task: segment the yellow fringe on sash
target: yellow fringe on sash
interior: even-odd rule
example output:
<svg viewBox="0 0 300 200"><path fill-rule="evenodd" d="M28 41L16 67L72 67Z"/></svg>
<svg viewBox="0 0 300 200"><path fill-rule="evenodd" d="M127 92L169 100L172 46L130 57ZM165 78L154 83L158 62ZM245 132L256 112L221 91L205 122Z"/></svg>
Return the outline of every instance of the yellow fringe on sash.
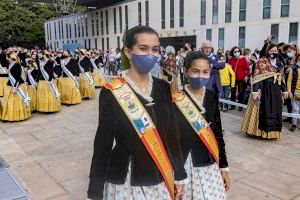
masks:
<svg viewBox="0 0 300 200"><path fill-rule="evenodd" d="M10 86L6 86L4 92L4 97L2 109L2 114L1 119L5 121L20 121L25 120L31 117L30 107L26 107L25 103L17 93L13 93L12 91L12 87ZM20 87L26 95L27 92L27 88L25 84L22 84L18 87Z"/></svg>
<svg viewBox="0 0 300 200"><path fill-rule="evenodd" d="M30 106L31 112L36 111L37 107L37 92L34 88L34 86L30 85L27 86L28 92L28 94L31 100L30 102Z"/></svg>
<svg viewBox="0 0 300 200"><path fill-rule="evenodd" d="M281 138L282 134L281 132L277 131L265 131L261 130L258 128L259 120L259 110L260 106L256 104L256 103L251 96L249 99L248 105L242 124L242 131L251 136L262 137L260 138L269 139L277 139Z"/></svg>
<svg viewBox="0 0 300 200"><path fill-rule="evenodd" d="M83 74L81 74L79 84L80 91L82 98L91 98L95 97L96 93L95 88L95 86L90 86L88 81ZM89 72L87 73L91 76L93 75Z"/></svg>
<svg viewBox="0 0 300 200"><path fill-rule="evenodd" d="M60 77L58 80L58 90L60 91L61 97L61 103L70 105L73 104L78 104L82 102L80 91L78 91L77 93L75 84L70 77Z"/></svg>
<svg viewBox="0 0 300 200"><path fill-rule="evenodd" d="M4 95L4 90L7 84L8 80L8 78L6 77L0 77L0 97L3 97Z"/></svg>
<svg viewBox="0 0 300 200"><path fill-rule="evenodd" d="M56 98L50 87L48 85L46 81L44 80L40 80L38 84L37 93L37 111L42 112L57 112L61 110L61 105L59 101Z"/></svg>
<svg viewBox="0 0 300 200"><path fill-rule="evenodd" d="M94 79L94 84L96 88L103 87L105 83L105 80L102 78L100 76L97 72L93 72L92 75L93 81Z"/></svg>

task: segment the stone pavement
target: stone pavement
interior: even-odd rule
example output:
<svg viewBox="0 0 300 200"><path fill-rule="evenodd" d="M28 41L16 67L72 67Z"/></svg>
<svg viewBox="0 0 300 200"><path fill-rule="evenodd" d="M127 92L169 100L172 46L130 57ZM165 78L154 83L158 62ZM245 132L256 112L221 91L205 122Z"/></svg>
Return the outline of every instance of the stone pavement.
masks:
<svg viewBox="0 0 300 200"><path fill-rule="evenodd" d="M61 112L54 114L45 114L35 113L31 119L23 122L14 123L0 122L0 156L4 158L9 165L12 172L16 174L27 188L35 199L40 200L81 200L86 199L86 192L89 180L88 176L92 154L94 136L97 128L98 103L97 98L75 106L64 106ZM300 199L300 131L291 133L284 129L284 136L281 140L268 141L248 137L240 132L241 113L234 112L222 113L223 128L226 130L225 137L227 153L231 171L232 187L229 193L228 199L236 200L293 199Z"/></svg>

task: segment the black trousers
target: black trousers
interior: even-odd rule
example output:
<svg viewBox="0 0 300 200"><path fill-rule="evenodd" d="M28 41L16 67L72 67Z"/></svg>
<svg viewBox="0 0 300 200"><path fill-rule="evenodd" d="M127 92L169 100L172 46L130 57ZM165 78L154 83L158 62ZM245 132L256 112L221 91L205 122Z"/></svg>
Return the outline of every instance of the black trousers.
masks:
<svg viewBox="0 0 300 200"><path fill-rule="evenodd" d="M247 84L243 81L236 80L238 81L236 81L236 85L235 87L231 89L231 101L236 101L236 90L238 90L238 102L243 104L245 103L244 100L244 93L247 87Z"/></svg>

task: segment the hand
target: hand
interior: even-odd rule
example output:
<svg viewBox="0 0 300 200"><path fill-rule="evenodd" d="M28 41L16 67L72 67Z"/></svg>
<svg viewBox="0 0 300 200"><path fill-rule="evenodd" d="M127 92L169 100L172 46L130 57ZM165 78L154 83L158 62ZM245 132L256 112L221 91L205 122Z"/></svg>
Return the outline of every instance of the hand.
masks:
<svg viewBox="0 0 300 200"><path fill-rule="evenodd" d="M255 101L258 97L259 99L259 93L257 92L253 92L252 95L252 97Z"/></svg>
<svg viewBox="0 0 300 200"><path fill-rule="evenodd" d="M291 98L293 98L293 93L289 92L289 98L293 99Z"/></svg>
<svg viewBox="0 0 300 200"><path fill-rule="evenodd" d="M221 173L223 181L224 181L225 189L227 191L229 191L231 185L230 180L230 179L228 171L222 171Z"/></svg>
<svg viewBox="0 0 300 200"><path fill-rule="evenodd" d="M182 198L184 194L184 184L175 184L175 199L177 200L178 198L178 200L182 199Z"/></svg>
<svg viewBox="0 0 300 200"><path fill-rule="evenodd" d="M76 77L76 80L79 81L80 79L80 77Z"/></svg>
<svg viewBox="0 0 300 200"><path fill-rule="evenodd" d="M13 95L14 94L17 92L17 88L13 87L11 91L12 91Z"/></svg>
<svg viewBox="0 0 300 200"><path fill-rule="evenodd" d="M248 79L247 75L244 79L244 83L245 81L247 84Z"/></svg>
<svg viewBox="0 0 300 200"><path fill-rule="evenodd" d="M289 93L287 92L283 92L283 96L285 100L286 99L289 97Z"/></svg>

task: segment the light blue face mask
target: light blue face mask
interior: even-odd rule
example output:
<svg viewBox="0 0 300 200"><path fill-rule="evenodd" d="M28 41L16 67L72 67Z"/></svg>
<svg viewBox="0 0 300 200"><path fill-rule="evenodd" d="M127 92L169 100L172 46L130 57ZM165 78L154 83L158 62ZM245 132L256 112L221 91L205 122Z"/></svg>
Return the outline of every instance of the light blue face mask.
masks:
<svg viewBox="0 0 300 200"><path fill-rule="evenodd" d="M192 77L188 74L187 73L188 77L189 83L190 84L192 88L196 89L200 89L204 87L207 83L209 81L209 77L200 77L202 76L198 77Z"/></svg>
<svg viewBox="0 0 300 200"><path fill-rule="evenodd" d="M240 52L234 52L234 56L237 57L239 57L240 56Z"/></svg>
<svg viewBox="0 0 300 200"><path fill-rule="evenodd" d="M287 52L287 56L289 59L293 59L295 55L294 54L289 52L288 54Z"/></svg>
<svg viewBox="0 0 300 200"><path fill-rule="evenodd" d="M296 66L300 67L300 61L298 61L297 63L296 61Z"/></svg>
<svg viewBox="0 0 300 200"><path fill-rule="evenodd" d="M157 62L158 61L158 57L151 54L143 55L139 55L132 52L131 55L131 60L132 64L136 67L137 71L142 74L146 74L150 72L153 68Z"/></svg>

